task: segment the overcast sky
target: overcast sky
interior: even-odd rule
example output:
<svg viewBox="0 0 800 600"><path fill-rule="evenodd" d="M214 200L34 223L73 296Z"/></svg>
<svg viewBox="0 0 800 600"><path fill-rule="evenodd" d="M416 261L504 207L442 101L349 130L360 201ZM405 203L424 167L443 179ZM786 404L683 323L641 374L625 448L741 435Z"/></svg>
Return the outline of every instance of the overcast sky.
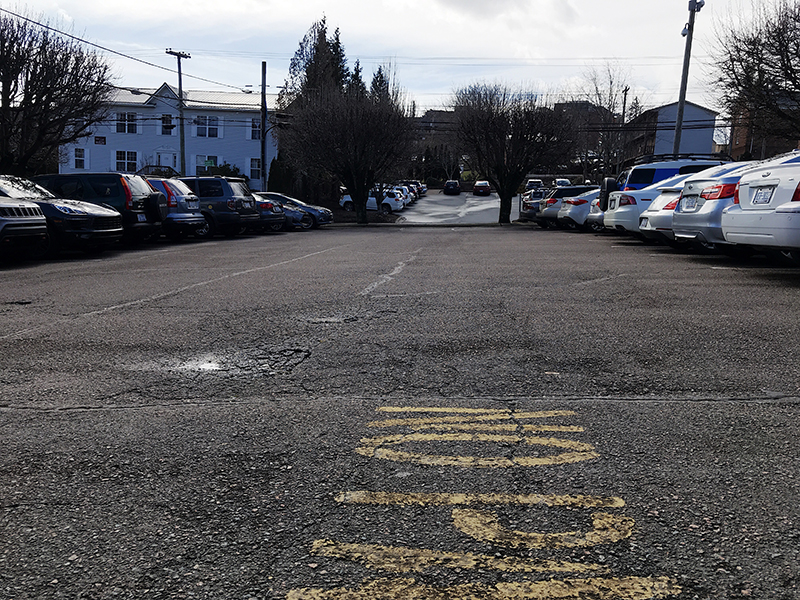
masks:
<svg viewBox="0 0 800 600"><path fill-rule="evenodd" d="M108 53L121 86L156 87L165 81L177 86L176 59L165 54L166 47L192 54L183 64L185 89L224 89L191 75L239 89L249 85L260 89L262 60L268 62L268 84L274 93L285 80L290 60L310 26L325 15L330 32L338 28L350 66L359 58L367 82L379 64L393 63L399 82L421 108L442 108L449 95L458 87L480 81L530 86L548 92L568 90L591 67L602 68L611 61L627 73L632 92L648 107L677 101L685 42L680 33L688 19L688 0L445 0L234 0L227 2L204 0L28 0L24 3L0 0L0 7L34 17L43 16L88 41L157 66L153 66ZM750 0L707 0L696 21L688 95L689 100L715 109L715 98L709 82L710 53L717 33L733 19L743 18L750 10Z"/></svg>

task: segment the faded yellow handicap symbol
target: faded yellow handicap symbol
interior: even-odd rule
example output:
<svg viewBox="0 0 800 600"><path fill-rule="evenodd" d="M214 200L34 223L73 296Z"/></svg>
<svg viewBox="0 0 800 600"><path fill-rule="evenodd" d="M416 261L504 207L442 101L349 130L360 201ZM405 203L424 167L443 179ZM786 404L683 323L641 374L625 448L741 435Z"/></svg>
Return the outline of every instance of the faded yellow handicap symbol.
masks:
<svg viewBox="0 0 800 600"><path fill-rule="evenodd" d="M547 411L517 412L500 409L460 409L438 408L382 407L378 411L388 413L426 413L437 416L393 418L368 423L369 428L400 429L401 433L394 433L362 439L356 452L365 456L387 460L430 465L491 468L527 467L573 463L593 459L599 456L591 444L571 439L533 435L541 433L580 433L584 428L572 425L560 425L537 422L544 419L575 416L574 411ZM507 454L490 456L443 454L436 449L451 443L472 445L491 444L514 449L514 455ZM543 455L530 451L537 446L561 450ZM420 448L431 448L427 452Z"/></svg>

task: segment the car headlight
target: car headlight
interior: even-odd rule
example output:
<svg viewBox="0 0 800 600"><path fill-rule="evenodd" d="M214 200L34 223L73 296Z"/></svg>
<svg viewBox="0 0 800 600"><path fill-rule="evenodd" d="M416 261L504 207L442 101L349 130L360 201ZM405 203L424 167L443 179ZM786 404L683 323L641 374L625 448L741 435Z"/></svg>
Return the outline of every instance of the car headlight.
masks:
<svg viewBox="0 0 800 600"><path fill-rule="evenodd" d="M65 214L80 215L86 215L88 214L85 210L78 209L63 205L53 205L56 209Z"/></svg>

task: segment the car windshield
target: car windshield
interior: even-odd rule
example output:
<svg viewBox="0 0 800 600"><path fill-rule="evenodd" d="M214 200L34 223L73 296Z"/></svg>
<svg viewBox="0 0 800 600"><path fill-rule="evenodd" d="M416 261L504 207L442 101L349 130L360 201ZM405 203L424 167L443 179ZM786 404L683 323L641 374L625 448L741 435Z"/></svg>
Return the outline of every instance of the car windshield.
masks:
<svg viewBox="0 0 800 600"><path fill-rule="evenodd" d="M11 176L5 176L0 179L0 195L17 199L32 199L30 198L50 200L55 197L51 193L34 183L25 179Z"/></svg>

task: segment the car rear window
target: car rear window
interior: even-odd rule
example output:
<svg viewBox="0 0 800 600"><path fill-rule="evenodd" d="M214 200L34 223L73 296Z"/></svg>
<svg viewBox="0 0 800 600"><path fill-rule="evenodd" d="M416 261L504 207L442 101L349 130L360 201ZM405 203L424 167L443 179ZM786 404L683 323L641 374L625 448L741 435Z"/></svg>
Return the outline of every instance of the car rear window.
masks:
<svg viewBox="0 0 800 600"><path fill-rule="evenodd" d="M102 198L113 198L121 196L121 187L118 175L101 175L90 177L90 184L96 195ZM70 198L74 196L66 196Z"/></svg>
<svg viewBox="0 0 800 600"><path fill-rule="evenodd" d="M183 182L179 180L171 180L162 182L171 189L175 194L180 195L194 195L194 192Z"/></svg>
<svg viewBox="0 0 800 600"><path fill-rule="evenodd" d="M649 184L653 182L656 170L654 169L642 168L644 169L635 169L631 172L626 185L634 185Z"/></svg>
<svg viewBox="0 0 800 600"><path fill-rule="evenodd" d="M239 182L229 182L233 191L234 195L239 196L250 196L252 195L249 189L246 184Z"/></svg>
<svg viewBox="0 0 800 600"><path fill-rule="evenodd" d="M125 178L134 196L148 196L153 193L153 190L144 178L140 176L130 176Z"/></svg>
<svg viewBox="0 0 800 600"><path fill-rule="evenodd" d="M198 196L205 197L223 197L224 193L223 189L222 182L218 180L201 180L198 181L199 185Z"/></svg>
<svg viewBox="0 0 800 600"><path fill-rule="evenodd" d="M690 165L681 166L678 172L680 174L687 174L696 173L708 169L711 165L707 164L703 165L692 164Z"/></svg>

